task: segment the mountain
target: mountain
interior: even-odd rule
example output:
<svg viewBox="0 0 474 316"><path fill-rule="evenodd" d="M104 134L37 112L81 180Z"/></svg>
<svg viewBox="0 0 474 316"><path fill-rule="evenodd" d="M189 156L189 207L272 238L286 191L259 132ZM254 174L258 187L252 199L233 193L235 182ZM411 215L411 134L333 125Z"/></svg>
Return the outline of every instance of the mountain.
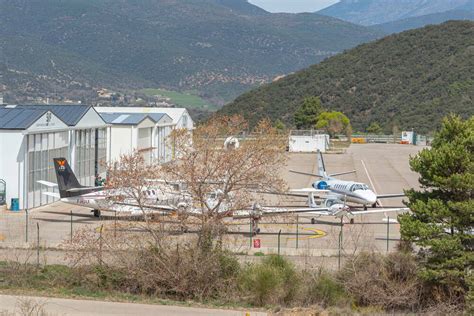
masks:
<svg viewBox="0 0 474 316"><path fill-rule="evenodd" d="M272 14L250 4L245 0L6 0L0 0L0 90L13 97L42 94L50 90L65 93L91 94L98 87L133 89L140 86L184 91L191 90L216 103L222 103L255 86L271 81L274 77L301 69L351 47L381 37L381 32L329 17L313 14Z"/></svg>
<svg viewBox="0 0 474 316"><path fill-rule="evenodd" d="M363 25L372 25L385 23L415 17L455 10L474 12L474 0L342 0L335 4L317 12L319 14L325 15Z"/></svg>
<svg viewBox="0 0 474 316"><path fill-rule="evenodd" d="M440 24L447 21L454 20L474 20L474 10L470 11L464 10L452 10L449 11L414 17L409 18L381 24L374 25L373 28L377 30L381 30L387 34L398 33L406 30L418 28L428 25L436 24Z"/></svg>
<svg viewBox="0 0 474 316"><path fill-rule="evenodd" d="M323 107L329 110L342 111L350 118L355 131L363 131L372 122L378 122L389 133L394 126L405 129L413 128L418 132L425 133L436 129L442 117L451 112L466 116L474 115L474 22L462 21L454 21L388 36L375 42L364 44L272 83L258 88L244 94L220 110L221 114L242 114L253 124L263 117L283 120L288 126L292 126L294 113L302 103L304 98L310 96L320 96Z"/></svg>

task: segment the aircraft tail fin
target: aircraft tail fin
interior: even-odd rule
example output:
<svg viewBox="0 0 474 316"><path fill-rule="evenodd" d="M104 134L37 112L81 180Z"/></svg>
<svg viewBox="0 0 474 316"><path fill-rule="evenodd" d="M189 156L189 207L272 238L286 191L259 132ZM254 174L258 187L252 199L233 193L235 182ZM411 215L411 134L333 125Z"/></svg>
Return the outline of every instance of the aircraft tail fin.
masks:
<svg viewBox="0 0 474 316"><path fill-rule="evenodd" d="M328 178L328 176L326 172L324 161L322 154L320 150L318 150L317 153L318 171L318 176L322 178Z"/></svg>
<svg viewBox="0 0 474 316"><path fill-rule="evenodd" d="M59 192L61 198L74 196L75 194L69 190L75 189L84 188L77 179L68 162L66 158L54 158L54 164L57 180Z"/></svg>

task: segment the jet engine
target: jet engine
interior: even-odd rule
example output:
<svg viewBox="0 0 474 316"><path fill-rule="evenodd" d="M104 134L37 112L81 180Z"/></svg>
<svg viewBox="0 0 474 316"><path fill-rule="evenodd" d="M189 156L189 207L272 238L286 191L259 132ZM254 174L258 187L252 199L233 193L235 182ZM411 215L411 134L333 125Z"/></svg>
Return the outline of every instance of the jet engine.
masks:
<svg viewBox="0 0 474 316"><path fill-rule="evenodd" d="M321 181L314 182L312 185L314 189L321 190L326 190L328 187L328 185L326 181L321 180Z"/></svg>

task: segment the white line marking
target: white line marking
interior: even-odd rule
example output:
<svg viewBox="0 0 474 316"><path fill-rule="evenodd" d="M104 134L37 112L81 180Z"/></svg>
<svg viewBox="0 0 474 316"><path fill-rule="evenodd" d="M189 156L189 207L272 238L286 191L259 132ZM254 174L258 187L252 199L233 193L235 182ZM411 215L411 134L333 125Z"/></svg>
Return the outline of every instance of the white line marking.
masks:
<svg viewBox="0 0 474 316"><path fill-rule="evenodd" d="M370 176L367 168L363 160L361 160L361 162L368 178L372 188L373 192L377 195L377 193L373 182ZM379 204L382 208L383 206L383 205L381 201L379 199Z"/></svg>

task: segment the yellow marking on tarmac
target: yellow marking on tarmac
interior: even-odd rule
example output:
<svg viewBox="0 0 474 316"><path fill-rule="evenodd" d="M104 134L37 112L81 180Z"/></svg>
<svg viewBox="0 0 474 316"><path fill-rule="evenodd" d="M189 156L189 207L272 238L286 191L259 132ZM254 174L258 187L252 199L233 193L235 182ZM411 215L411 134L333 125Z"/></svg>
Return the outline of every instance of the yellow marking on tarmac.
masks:
<svg viewBox="0 0 474 316"><path fill-rule="evenodd" d="M300 240L313 239L325 237L328 233L322 230L311 228L301 227L300 229L315 233L313 234L315 235L305 236L298 236L299 241ZM286 225L289 230L293 230L297 227L289 224L282 224L276 223L274 224L264 224L260 226L264 227L268 227L269 225L273 226L278 225ZM295 237L288 237L287 239L291 240L295 240L297 238Z"/></svg>
<svg viewBox="0 0 474 316"><path fill-rule="evenodd" d="M328 234L325 231L317 229L311 228L301 228L304 230L309 231L314 233L314 235L313 235L298 237L299 240L303 240L320 238L324 237ZM294 240L297 238L295 237L291 237L287 239Z"/></svg>
<svg viewBox="0 0 474 316"><path fill-rule="evenodd" d="M3 234L0 234L0 241L5 241L6 238L5 237Z"/></svg>

